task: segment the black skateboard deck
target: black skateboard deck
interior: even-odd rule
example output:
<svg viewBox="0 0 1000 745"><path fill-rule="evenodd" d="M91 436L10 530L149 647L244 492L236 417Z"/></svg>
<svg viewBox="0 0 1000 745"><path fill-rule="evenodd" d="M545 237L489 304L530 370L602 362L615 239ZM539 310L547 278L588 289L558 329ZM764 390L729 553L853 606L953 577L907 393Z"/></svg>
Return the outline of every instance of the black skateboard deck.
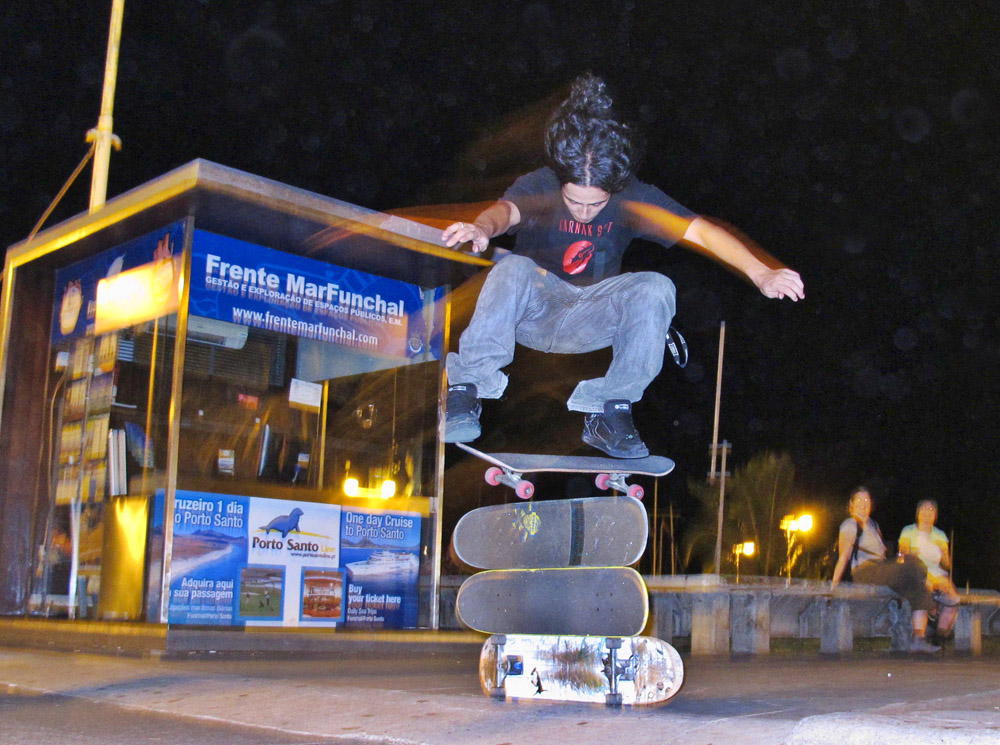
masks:
<svg viewBox="0 0 1000 745"><path fill-rule="evenodd" d="M462 517L454 529L452 540L456 555L465 564L482 569L545 568L580 566L629 566L641 559L648 537L648 520L645 507L636 499L625 496L612 496L487 506L473 510Z"/></svg>
<svg viewBox="0 0 1000 745"><path fill-rule="evenodd" d="M483 692L496 699L542 701L546 700L592 702L615 706L663 704L682 688L685 668L677 651L664 641L651 637L611 638L580 636L493 635L483 644L480 660L480 680Z"/></svg>
<svg viewBox="0 0 1000 745"><path fill-rule="evenodd" d="M479 450L465 443L456 443L460 448L494 465L485 474L486 481L492 485L503 483L512 487L521 499L530 499L534 492L534 485L524 478L522 474L536 472L558 472L588 474L597 474L596 485L600 490L611 489L641 500L644 491L639 484L626 484L626 478L632 475L661 476L671 473L675 466L674 461L662 456L651 456L633 459L613 458L609 456L580 456L513 453L490 453Z"/></svg>
<svg viewBox="0 0 1000 745"><path fill-rule="evenodd" d="M640 575L628 567L575 567L568 568L489 570L473 575L460 587L456 601L457 616L466 626L485 633L509 634L586 635L608 637L634 636L642 632L648 618L648 590Z"/></svg>

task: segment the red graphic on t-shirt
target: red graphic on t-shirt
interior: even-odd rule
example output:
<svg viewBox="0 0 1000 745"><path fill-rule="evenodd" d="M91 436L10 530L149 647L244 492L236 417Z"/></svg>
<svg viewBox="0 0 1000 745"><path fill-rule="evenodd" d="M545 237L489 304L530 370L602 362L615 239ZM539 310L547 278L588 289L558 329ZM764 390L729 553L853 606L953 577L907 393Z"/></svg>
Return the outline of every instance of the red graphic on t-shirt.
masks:
<svg viewBox="0 0 1000 745"><path fill-rule="evenodd" d="M588 264L594 253L594 248L592 243L588 241L577 241L569 246L564 255L563 260L563 268L569 275L575 275L584 271Z"/></svg>

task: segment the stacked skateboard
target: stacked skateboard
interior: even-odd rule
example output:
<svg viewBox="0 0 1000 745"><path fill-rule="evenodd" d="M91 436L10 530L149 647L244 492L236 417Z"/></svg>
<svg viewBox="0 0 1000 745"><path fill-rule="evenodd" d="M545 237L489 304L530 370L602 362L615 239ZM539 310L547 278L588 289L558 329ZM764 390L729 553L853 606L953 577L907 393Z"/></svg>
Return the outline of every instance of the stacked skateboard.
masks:
<svg viewBox="0 0 1000 745"><path fill-rule="evenodd" d="M460 620L468 627L491 635L480 656L480 682L487 695L503 699L544 699L599 702L615 706L660 703L675 695L683 683L683 665L675 649L659 639L638 636L646 624L648 613L648 591L640 575L630 567L642 556L649 533L645 507L632 496L612 496L483 507L462 516L453 533L453 547L458 557L467 564L484 570L470 577L459 590L456 606Z"/></svg>

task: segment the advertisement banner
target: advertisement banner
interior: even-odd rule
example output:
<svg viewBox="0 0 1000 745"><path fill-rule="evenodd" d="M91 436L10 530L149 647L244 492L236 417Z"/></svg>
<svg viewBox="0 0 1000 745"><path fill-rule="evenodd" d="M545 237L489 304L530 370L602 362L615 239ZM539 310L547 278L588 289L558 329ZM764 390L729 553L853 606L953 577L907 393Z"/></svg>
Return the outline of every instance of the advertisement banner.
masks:
<svg viewBox="0 0 1000 745"><path fill-rule="evenodd" d="M418 600L417 586L419 568L421 516L417 513L376 511L344 506L342 520L341 544L342 562L348 576L346 620L349 628L408 628L417 626Z"/></svg>
<svg viewBox="0 0 1000 745"><path fill-rule="evenodd" d="M247 526L249 549L246 566L240 568L238 581L241 591L237 620L250 625L303 625L342 621L344 616L344 591L343 574L339 567L339 532L341 507L337 505L258 498L250 498Z"/></svg>
<svg viewBox="0 0 1000 745"><path fill-rule="evenodd" d="M400 358L412 357L425 352L428 342L423 313L423 290L417 286L283 252L202 230L195 230L193 239L192 276L189 309L192 314L238 324L335 344L365 352Z"/></svg>
<svg viewBox="0 0 1000 745"><path fill-rule="evenodd" d="M417 625L420 518L419 513L361 510L338 505L178 490L176 495L168 622L178 624L268 626L346 625L367 628L411 628ZM162 535L162 502L158 500L156 529Z"/></svg>
<svg viewBox="0 0 1000 745"><path fill-rule="evenodd" d="M175 499L174 528L168 622L213 625L229 625L233 623L238 589L236 579L240 569L247 563L247 523L249 498L196 492L183 492L179 490Z"/></svg>

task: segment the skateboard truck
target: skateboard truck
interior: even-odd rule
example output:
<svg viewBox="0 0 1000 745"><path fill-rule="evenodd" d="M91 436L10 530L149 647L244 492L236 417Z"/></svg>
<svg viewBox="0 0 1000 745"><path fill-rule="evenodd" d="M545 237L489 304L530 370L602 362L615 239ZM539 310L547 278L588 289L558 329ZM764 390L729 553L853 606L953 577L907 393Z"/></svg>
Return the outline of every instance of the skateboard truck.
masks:
<svg viewBox="0 0 1000 745"><path fill-rule="evenodd" d="M506 643L506 636L501 634L494 634L489 638L488 643L492 645L495 651L496 674L495 679L499 685L491 688L488 694L492 699L503 700L507 697L504 685L507 675L512 672L512 667L504 655L503 651ZM521 674L517 670L514 674Z"/></svg>
<svg viewBox="0 0 1000 745"><path fill-rule="evenodd" d="M485 481L492 486L496 486L502 483L507 485L514 489L517 496L524 500L530 499L534 493L534 487L533 483L524 479L521 473L508 469L496 466L491 466L485 473Z"/></svg>
<svg viewBox="0 0 1000 745"><path fill-rule="evenodd" d="M619 666L617 660L617 653L620 648L622 643L620 638L606 638L605 642L608 650L608 655L604 661L604 672L609 682L610 692L606 694L605 699L606 706L619 707L622 705L622 696L618 689L618 682L620 675Z"/></svg>
<svg viewBox="0 0 1000 745"><path fill-rule="evenodd" d="M624 493L628 496L641 500L644 495L644 490L642 486L637 484L628 484L625 479L631 474L623 473L599 473L595 479L595 483L598 489L603 490L612 489L619 492Z"/></svg>
<svg viewBox="0 0 1000 745"><path fill-rule="evenodd" d="M606 638L605 642L608 650L608 655L604 661L604 672L609 681L610 693L606 694L606 706L622 706L622 696L618 687L619 681L635 681L638 670L638 661L635 655L631 655L623 662L618 660L618 651L622 645L622 638Z"/></svg>

